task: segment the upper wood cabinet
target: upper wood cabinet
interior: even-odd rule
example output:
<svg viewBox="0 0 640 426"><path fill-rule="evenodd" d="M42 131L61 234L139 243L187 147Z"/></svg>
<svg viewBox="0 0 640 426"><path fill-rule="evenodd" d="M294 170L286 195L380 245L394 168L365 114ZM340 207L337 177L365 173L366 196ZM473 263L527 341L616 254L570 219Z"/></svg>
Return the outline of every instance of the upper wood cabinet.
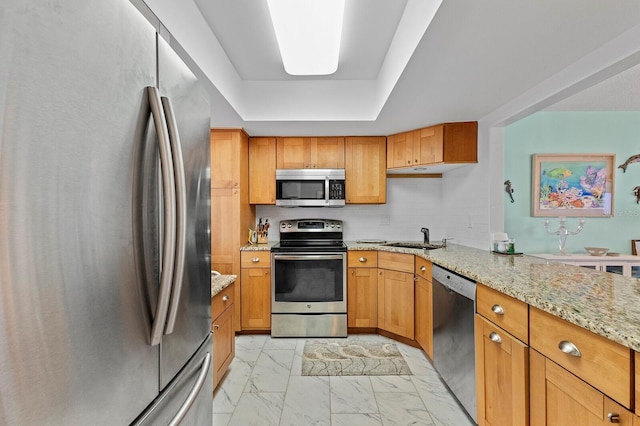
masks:
<svg viewBox="0 0 640 426"><path fill-rule="evenodd" d="M344 168L345 164L344 141L344 137L314 137L310 138L294 137L279 137L277 140L277 169L327 168Z"/></svg>
<svg viewBox="0 0 640 426"><path fill-rule="evenodd" d="M239 188L241 185L247 188L248 170L248 135L241 129L211 129L210 134L210 158L211 180L211 188Z"/></svg>
<svg viewBox="0 0 640 426"><path fill-rule="evenodd" d="M272 137L255 137L249 138L249 204L275 204L276 188L276 139Z"/></svg>
<svg viewBox="0 0 640 426"><path fill-rule="evenodd" d="M345 162L346 186L345 191L347 204L384 204L386 200L386 137L347 137L345 147Z"/></svg>
<svg viewBox="0 0 640 426"><path fill-rule="evenodd" d="M457 123L447 123L392 135L387 138L387 169L393 169L441 164L472 163L477 163L477 122L461 122Z"/></svg>

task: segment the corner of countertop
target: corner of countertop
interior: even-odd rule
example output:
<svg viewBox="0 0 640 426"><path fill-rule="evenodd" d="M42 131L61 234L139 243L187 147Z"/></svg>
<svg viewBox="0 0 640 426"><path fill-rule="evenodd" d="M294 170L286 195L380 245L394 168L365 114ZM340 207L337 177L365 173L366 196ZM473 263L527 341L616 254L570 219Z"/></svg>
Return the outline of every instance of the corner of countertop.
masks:
<svg viewBox="0 0 640 426"><path fill-rule="evenodd" d="M220 275L216 276L211 276L211 296L212 298L237 280L237 275Z"/></svg>

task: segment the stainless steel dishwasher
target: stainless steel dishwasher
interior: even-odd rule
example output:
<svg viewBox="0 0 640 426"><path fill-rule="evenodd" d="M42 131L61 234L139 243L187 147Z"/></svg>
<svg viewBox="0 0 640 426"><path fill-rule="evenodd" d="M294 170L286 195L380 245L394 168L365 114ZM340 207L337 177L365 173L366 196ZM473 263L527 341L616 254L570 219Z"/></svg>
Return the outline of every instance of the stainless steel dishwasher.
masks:
<svg viewBox="0 0 640 426"><path fill-rule="evenodd" d="M477 422L475 374L474 323L476 288L475 282L446 269L434 265L432 270L433 306L433 345L434 351L433 360L434 366L446 384L470 416Z"/></svg>

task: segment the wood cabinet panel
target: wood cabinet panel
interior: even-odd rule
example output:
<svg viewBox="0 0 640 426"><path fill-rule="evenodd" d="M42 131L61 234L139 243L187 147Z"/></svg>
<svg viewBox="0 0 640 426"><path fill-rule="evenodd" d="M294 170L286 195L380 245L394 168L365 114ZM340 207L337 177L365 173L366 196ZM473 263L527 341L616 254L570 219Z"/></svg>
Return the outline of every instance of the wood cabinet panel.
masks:
<svg viewBox="0 0 640 426"><path fill-rule="evenodd" d="M414 284L413 273L400 272L388 270L379 269L378 290L378 327L389 332L414 340L415 319L414 312L415 307L414 292Z"/></svg>
<svg viewBox="0 0 640 426"><path fill-rule="evenodd" d="M234 312L233 306L231 306L212 321L213 345L213 387L215 388L227 370L235 355L235 347Z"/></svg>
<svg viewBox="0 0 640 426"><path fill-rule="evenodd" d="M270 268L242 268L241 277L241 326L242 330L270 330L271 315Z"/></svg>
<svg viewBox="0 0 640 426"><path fill-rule="evenodd" d="M348 327L376 328L378 325L378 313L377 308L378 300L377 296L378 288L378 270L374 267L348 267L347 298L347 309Z"/></svg>
<svg viewBox="0 0 640 426"><path fill-rule="evenodd" d="M284 169L323 168L345 168L344 137L316 137L312 138L294 137L277 137L277 169Z"/></svg>
<svg viewBox="0 0 640 426"><path fill-rule="evenodd" d="M265 137L249 138L249 202L252 204L275 204L276 186L275 182L276 160L276 143L275 138Z"/></svg>
<svg viewBox="0 0 640 426"><path fill-rule="evenodd" d="M413 153L413 143L414 131L395 134L387 137L387 168L391 169L394 168L408 167L413 165L414 156Z"/></svg>
<svg viewBox="0 0 640 426"><path fill-rule="evenodd" d="M628 408L632 408L632 354L630 349L538 309L530 307L530 345L546 357L554 361L624 406ZM561 342L569 342L577 347L580 352L580 356L574 356L564 353L560 348Z"/></svg>
<svg viewBox="0 0 640 426"><path fill-rule="evenodd" d="M477 404L478 425L496 426L529 425L529 347L479 315L475 315L476 368Z"/></svg>
<svg viewBox="0 0 640 426"><path fill-rule="evenodd" d="M430 358L433 359L433 304L432 285L431 281L426 279L421 276L417 276L415 283L415 340Z"/></svg>
<svg viewBox="0 0 640 426"><path fill-rule="evenodd" d="M382 204L386 202L386 137L347 137L345 147L345 187L346 203L353 204Z"/></svg>
<svg viewBox="0 0 640 426"><path fill-rule="evenodd" d="M531 380L530 409L531 426L570 424L583 425L601 425L610 424L609 415L618 417L618 424L631 425L633 421L633 414L588 384L535 350L531 350L530 374Z"/></svg>
<svg viewBox="0 0 640 426"><path fill-rule="evenodd" d="M212 298L212 308L211 306L212 318L214 319L220 315L225 310L229 307L233 305L235 301L235 283L233 283L224 289L218 294Z"/></svg>
<svg viewBox="0 0 640 426"><path fill-rule="evenodd" d="M267 251L241 251L241 268L270 268L271 252Z"/></svg>
<svg viewBox="0 0 640 426"><path fill-rule="evenodd" d="M415 274L421 277L430 282L432 281L432 262L428 260L422 258L418 256L415 256Z"/></svg>
<svg viewBox="0 0 640 426"><path fill-rule="evenodd" d="M347 251L347 263L348 267L370 267L377 268L377 258L378 252L371 250L366 250L362 251L358 250L359 251Z"/></svg>
<svg viewBox="0 0 640 426"><path fill-rule="evenodd" d="M477 291L476 304L478 313L522 341L528 344L529 338L529 308L527 304L497 291L483 285L477 285Z"/></svg>
<svg viewBox="0 0 640 426"><path fill-rule="evenodd" d="M242 180L248 179L247 171L248 167L248 136L240 129L211 129L210 136L210 152L211 188L239 188Z"/></svg>
<svg viewBox="0 0 640 426"><path fill-rule="evenodd" d="M406 254L402 253L386 252L382 251L378 253L378 267L382 269L389 269L387 270L406 272L413 274L414 272L414 255Z"/></svg>

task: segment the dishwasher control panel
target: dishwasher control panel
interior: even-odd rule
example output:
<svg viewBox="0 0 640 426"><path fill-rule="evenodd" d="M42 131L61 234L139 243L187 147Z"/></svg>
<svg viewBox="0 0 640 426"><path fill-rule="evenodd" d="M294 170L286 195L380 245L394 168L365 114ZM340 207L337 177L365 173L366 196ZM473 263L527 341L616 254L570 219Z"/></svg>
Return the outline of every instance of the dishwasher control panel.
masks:
<svg viewBox="0 0 640 426"><path fill-rule="evenodd" d="M476 282L460 275L456 273L433 264L432 273L432 280L437 281L450 290L462 295L468 299L475 300L476 290Z"/></svg>

